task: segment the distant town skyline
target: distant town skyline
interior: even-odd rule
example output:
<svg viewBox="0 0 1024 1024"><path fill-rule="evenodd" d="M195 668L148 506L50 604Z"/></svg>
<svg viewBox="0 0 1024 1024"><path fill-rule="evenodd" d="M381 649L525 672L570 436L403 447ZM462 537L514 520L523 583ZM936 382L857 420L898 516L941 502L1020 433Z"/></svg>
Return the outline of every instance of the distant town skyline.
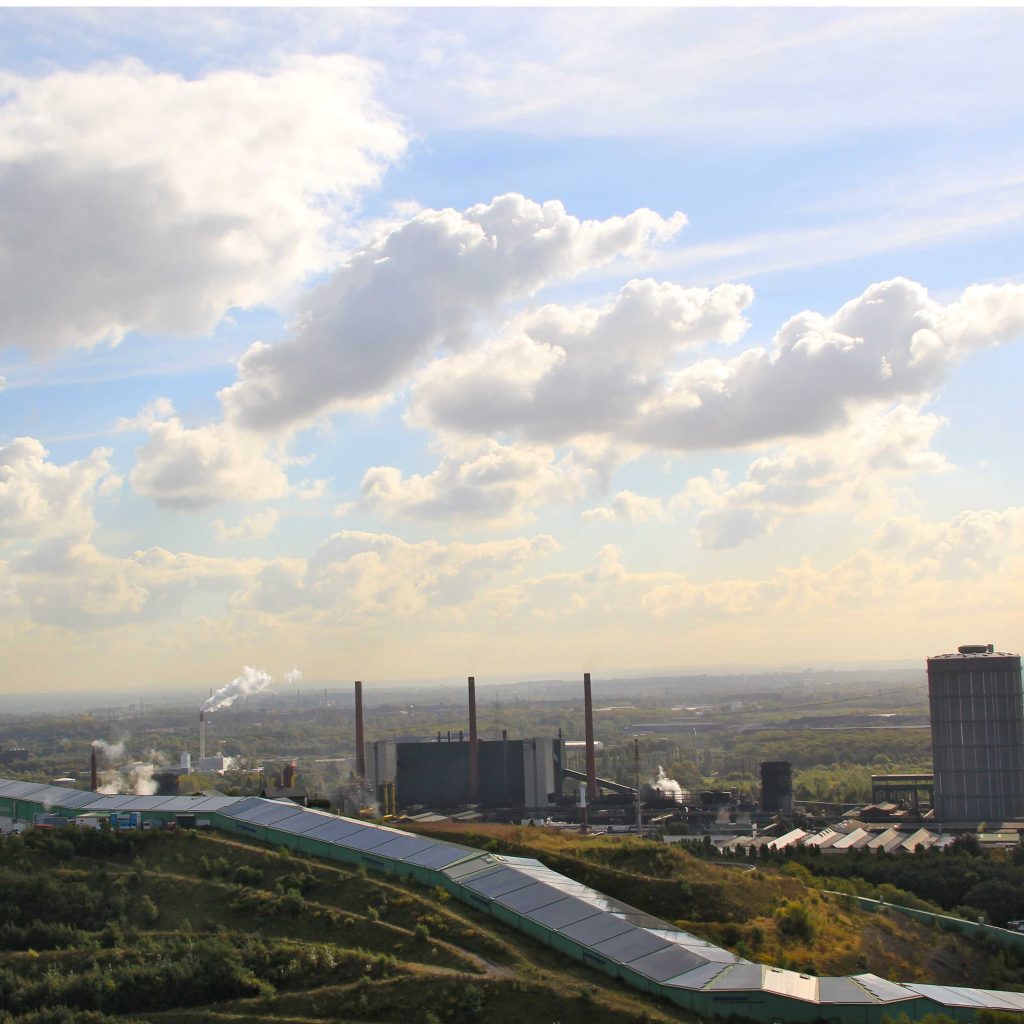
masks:
<svg viewBox="0 0 1024 1024"><path fill-rule="evenodd" d="M297 667L310 679L431 680L742 666L918 663L969 642L1019 652L1024 546L1019 383L1024 365L1023 11L943 9L4 9L0 20L0 695L226 685L249 665L278 679Z"/></svg>

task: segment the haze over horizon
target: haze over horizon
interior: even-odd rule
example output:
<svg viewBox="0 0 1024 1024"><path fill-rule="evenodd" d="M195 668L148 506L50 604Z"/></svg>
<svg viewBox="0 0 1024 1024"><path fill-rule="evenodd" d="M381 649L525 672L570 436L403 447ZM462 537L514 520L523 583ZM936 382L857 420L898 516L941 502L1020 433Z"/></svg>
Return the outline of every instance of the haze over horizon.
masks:
<svg viewBox="0 0 1024 1024"><path fill-rule="evenodd" d="M398 680L650 671L649 666L913 665L965 642L1019 651L1024 552L1019 383L1024 361L1024 176L1021 172L1023 11L1011 9L561 9L78 9L0 9L0 696L224 685L250 665L278 678L297 665L308 679Z"/></svg>

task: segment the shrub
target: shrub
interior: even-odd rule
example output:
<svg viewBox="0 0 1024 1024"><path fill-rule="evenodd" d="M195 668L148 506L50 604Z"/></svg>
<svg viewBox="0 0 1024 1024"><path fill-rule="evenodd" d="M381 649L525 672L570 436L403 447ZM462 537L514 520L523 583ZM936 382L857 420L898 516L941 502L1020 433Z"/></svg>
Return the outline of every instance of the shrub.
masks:
<svg viewBox="0 0 1024 1024"><path fill-rule="evenodd" d="M790 902L779 909L776 914L778 929L783 935L809 943L813 940L815 932L814 926L807 908L800 903Z"/></svg>

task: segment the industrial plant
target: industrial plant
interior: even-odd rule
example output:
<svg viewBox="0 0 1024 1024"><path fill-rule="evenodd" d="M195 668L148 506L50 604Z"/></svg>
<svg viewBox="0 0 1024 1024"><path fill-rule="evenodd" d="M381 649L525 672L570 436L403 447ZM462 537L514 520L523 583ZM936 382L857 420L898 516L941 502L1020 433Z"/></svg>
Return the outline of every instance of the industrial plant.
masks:
<svg viewBox="0 0 1024 1024"><path fill-rule="evenodd" d="M558 822L584 831L598 826L642 831L671 820L707 835L725 855L744 856L805 846L828 857L861 850L910 855L950 842L958 828L972 830L980 820L995 825L988 838L1004 836L997 826L1024 817L1024 724L1020 656L996 652L993 645L970 645L926 661L935 774L873 776L873 804L847 812L823 829L800 826L790 760L760 762L760 802L745 804L729 789L686 794L669 778L642 781L638 746L634 786L599 777L590 673L583 674L583 772L570 768L563 735L480 739L475 677L467 677L467 729L439 732L427 740L366 737L362 681L354 684L354 738L349 816L306 806L289 791L295 779L294 761L282 773L280 798L175 794L172 784L151 795L103 795L93 746L89 790L0 779L0 816L43 827L65 826L125 828L202 827L444 888L456 898L586 965L700 1015L788 1021L849 1020L871 1024L904 1013L914 1020L934 1011L969 1020L981 1009L1024 1012L1024 994L894 982L868 974L826 979L753 962L571 880L528 858L506 857L422 837L358 816L369 808L378 819L439 816L536 823ZM226 706L212 695L199 714L197 762L187 754L163 773L173 779L197 765L223 767L223 756L208 757L206 733L211 708Z"/></svg>

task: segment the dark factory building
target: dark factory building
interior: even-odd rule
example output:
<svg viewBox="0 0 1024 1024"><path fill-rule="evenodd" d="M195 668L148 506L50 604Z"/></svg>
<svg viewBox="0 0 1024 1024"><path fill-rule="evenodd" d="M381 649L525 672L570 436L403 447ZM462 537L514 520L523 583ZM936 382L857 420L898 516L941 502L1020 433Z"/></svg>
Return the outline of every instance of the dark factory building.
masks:
<svg viewBox="0 0 1024 1024"><path fill-rule="evenodd" d="M471 799L470 742L402 742L380 741L368 745L367 760L371 784L376 792L387 782L394 781L396 807L403 808L422 805L437 809L451 809L476 803L483 807L541 808L553 806L561 796L563 753L561 741L548 738L514 740L478 740L478 792L476 800Z"/></svg>
<svg viewBox="0 0 1024 1024"><path fill-rule="evenodd" d="M761 762L760 768L761 780L761 811L768 813L792 814L794 805L792 767L789 761Z"/></svg>

